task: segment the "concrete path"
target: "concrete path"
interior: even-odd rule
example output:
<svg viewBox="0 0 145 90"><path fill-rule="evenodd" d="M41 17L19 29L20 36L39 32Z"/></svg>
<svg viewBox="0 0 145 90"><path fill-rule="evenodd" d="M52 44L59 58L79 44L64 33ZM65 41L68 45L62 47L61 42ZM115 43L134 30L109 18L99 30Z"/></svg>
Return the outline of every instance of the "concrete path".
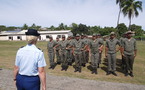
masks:
<svg viewBox="0 0 145 90"><path fill-rule="evenodd" d="M145 90L145 85L138 85L132 84L116 83L102 81L88 80L76 78L65 77L61 76L57 76L47 75L47 90ZM16 90L16 88L13 82L13 72L12 70L2 69L4 70L0 70L0 90Z"/></svg>

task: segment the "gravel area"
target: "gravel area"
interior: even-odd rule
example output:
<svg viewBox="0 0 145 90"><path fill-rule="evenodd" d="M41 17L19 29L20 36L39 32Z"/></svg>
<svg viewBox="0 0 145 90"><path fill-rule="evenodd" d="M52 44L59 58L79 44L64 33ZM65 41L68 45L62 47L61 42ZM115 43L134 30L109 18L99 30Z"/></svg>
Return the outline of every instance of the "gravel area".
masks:
<svg viewBox="0 0 145 90"><path fill-rule="evenodd" d="M47 90L108 90L106 89L111 90L145 90L145 85L138 85L132 84L116 83L102 81L88 80L76 78L66 77L61 76L57 76L47 75ZM0 70L0 90L16 90L16 88L13 82L13 72L12 70L2 69L4 70Z"/></svg>

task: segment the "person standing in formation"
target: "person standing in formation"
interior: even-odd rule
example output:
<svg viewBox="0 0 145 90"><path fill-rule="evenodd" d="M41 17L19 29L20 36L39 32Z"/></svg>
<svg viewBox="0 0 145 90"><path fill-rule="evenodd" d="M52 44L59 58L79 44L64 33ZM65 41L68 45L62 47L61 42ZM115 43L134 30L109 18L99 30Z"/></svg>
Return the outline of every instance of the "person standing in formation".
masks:
<svg viewBox="0 0 145 90"><path fill-rule="evenodd" d="M82 51L86 48L81 47L84 45L84 41L83 43L81 39L80 40L80 35L78 34L77 33L76 38L73 43L72 45L74 50L75 62L75 67L76 65L75 70L74 72L78 72L77 71L81 72L82 60Z"/></svg>
<svg viewBox="0 0 145 90"><path fill-rule="evenodd" d="M131 75L129 76L134 77L133 70L133 66L134 60L137 54L137 48L136 41L133 37L132 39L132 33L133 35L132 31L128 31L126 37L123 41L122 46L122 55L124 58L126 66L125 71L125 76Z"/></svg>
<svg viewBox="0 0 145 90"><path fill-rule="evenodd" d="M119 40L115 38L115 33L113 32L111 32L110 37L106 42L105 55L108 61L108 71L106 75L110 75L111 73L115 76L117 76L116 72L115 74L116 68L116 54L120 49L120 44ZM116 45L119 45L118 49L116 51Z"/></svg>
<svg viewBox="0 0 145 90"><path fill-rule="evenodd" d="M91 61L92 71L92 75L93 73L97 74L98 63L99 61L99 52L102 51L103 46L103 42L99 39L96 39L96 35L95 33L92 37L92 41L89 43L91 55Z"/></svg>
<svg viewBox="0 0 145 90"><path fill-rule="evenodd" d="M57 62L56 60L57 64L59 64L60 66L61 62L60 51L60 46L56 47L56 50L55 48L56 51L55 50L56 55L56 56ZM59 37L57 35L56 40L57 45L60 43Z"/></svg>
<svg viewBox="0 0 145 90"><path fill-rule="evenodd" d="M48 54L50 65L49 69L54 69L55 67L55 60L54 62L55 55L55 51L54 53L55 49L54 51L56 45L58 44L54 41L52 36L50 34L49 39L50 39L47 45L48 53Z"/></svg>

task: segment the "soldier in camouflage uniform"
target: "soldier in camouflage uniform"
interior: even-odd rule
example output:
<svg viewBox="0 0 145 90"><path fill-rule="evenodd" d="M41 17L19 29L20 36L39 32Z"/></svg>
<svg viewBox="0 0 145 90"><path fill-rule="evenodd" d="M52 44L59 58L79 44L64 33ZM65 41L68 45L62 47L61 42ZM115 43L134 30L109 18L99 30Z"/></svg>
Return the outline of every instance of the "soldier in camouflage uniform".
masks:
<svg viewBox="0 0 145 90"><path fill-rule="evenodd" d="M130 31L127 32L127 37L123 40L122 47L122 56L124 57L126 66L125 70L126 72L125 71L125 76L128 76L128 74L132 77L134 77L133 72L133 68L134 58L136 57L137 51L136 41L133 37L132 39L132 32Z"/></svg>
<svg viewBox="0 0 145 90"><path fill-rule="evenodd" d="M74 50L75 62L75 67L76 65L75 70L74 72L78 72L77 71L81 72L82 60L82 50L84 50L84 48L82 47L84 43L85 42L82 42L81 38L80 40L80 36L79 34L76 35L76 39L74 40L72 45Z"/></svg>
<svg viewBox="0 0 145 90"><path fill-rule="evenodd" d="M49 36L49 40L50 39L47 45L48 53L48 54L50 65L49 69L54 69L55 65L54 59L55 57L54 49L57 44L53 39L52 36Z"/></svg>
<svg viewBox="0 0 145 90"><path fill-rule="evenodd" d="M71 48L72 42L73 44L72 36L69 36L67 40L68 44L67 53L68 64L71 65L72 65L73 61L73 49Z"/></svg>
<svg viewBox="0 0 145 90"><path fill-rule="evenodd" d="M65 41L65 37L66 36L62 35L62 41L60 41L60 42L57 46L57 47L60 46L61 58L62 65L60 66L62 67L61 71L65 70L66 71L68 67L67 53L67 51L68 43L66 39Z"/></svg>
<svg viewBox="0 0 145 90"><path fill-rule="evenodd" d="M85 50L82 50L82 55L81 56L82 62L82 66L85 67L86 63L85 54ZM81 39L82 43L83 41L82 48L84 48L86 44L85 43L84 34L82 34L81 37L80 41Z"/></svg>
<svg viewBox="0 0 145 90"><path fill-rule="evenodd" d="M98 69L101 63L102 54L103 50L103 45L102 48L99 52L99 56L98 67ZM101 34L97 34L97 39L98 39L103 43L104 40L101 38Z"/></svg>
<svg viewBox="0 0 145 90"><path fill-rule="evenodd" d="M60 46L58 46L58 48L57 46L55 50L56 50L55 54L56 53L57 64L61 64L61 63L60 50ZM57 35L56 40L57 45L58 45L60 41L58 36Z"/></svg>
<svg viewBox="0 0 145 90"><path fill-rule="evenodd" d="M97 70L99 59L99 53L102 49L103 48L103 44L102 40L98 39L96 39L96 35L94 34L90 43L89 44L90 48L91 52L90 50L91 54L91 65L93 70L92 71L92 75L93 73L97 74Z"/></svg>
<svg viewBox="0 0 145 90"><path fill-rule="evenodd" d="M105 55L108 60L108 71L106 75L110 75L111 73L115 76L117 76L116 72L115 74L116 68L116 52L118 52L120 49L120 44L119 40L115 38L115 33L113 32L111 32L110 37L107 41L106 39L106 46L105 51ZM116 46L119 45L119 48L116 50Z"/></svg>
<svg viewBox="0 0 145 90"><path fill-rule="evenodd" d="M89 59L89 45L87 44L89 44L91 40L89 39L87 35L86 34L84 39L85 45L87 45L87 46L85 50L85 62L88 63Z"/></svg>

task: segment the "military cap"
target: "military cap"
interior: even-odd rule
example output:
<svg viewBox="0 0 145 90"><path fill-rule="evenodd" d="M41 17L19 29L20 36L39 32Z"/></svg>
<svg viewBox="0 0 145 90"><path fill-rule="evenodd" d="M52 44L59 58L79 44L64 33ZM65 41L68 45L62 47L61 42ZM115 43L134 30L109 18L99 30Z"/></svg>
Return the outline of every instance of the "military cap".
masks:
<svg viewBox="0 0 145 90"><path fill-rule="evenodd" d="M132 31L127 31L126 35L127 34L133 34Z"/></svg>
<svg viewBox="0 0 145 90"><path fill-rule="evenodd" d="M24 33L27 35L40 36L40 32L39 34L38 31L34 29L28 29L28 31Z"/></svg>
<svg viewBox="0 0 145 90"><path fill-rule="evenodd" d="M77 34L76 33L76 37L79 37L81 35Z"/></svg>
<svg viewBox="0 0 145 90"><path fill-rule="evenodd" d="M95 35L97 36L101 36L101 34L99 33L97 34Z"/></svg>
<svg viewBox="0 0 145 90"><path fill-rule="evenodd" d="M96 34L91 35L94 36L96 36Z"/></svg>
<svg viewBox="0 0 145 90"><path fill-rule="evenodd" d="M84 36L83 32L81 35L82 36Z"/></svg>
<svg viewBox="0 0 145 90"><path fill-rule="evenodd" d="M111 32L110 35L115 35L115 32Z"/></svg>

